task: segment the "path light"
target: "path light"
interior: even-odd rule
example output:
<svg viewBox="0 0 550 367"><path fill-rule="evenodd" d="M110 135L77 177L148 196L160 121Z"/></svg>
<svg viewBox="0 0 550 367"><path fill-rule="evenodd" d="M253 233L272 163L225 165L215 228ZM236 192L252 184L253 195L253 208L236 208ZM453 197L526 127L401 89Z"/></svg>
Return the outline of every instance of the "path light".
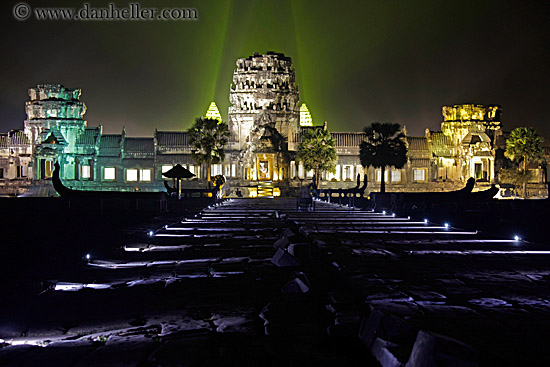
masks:
<svg viewBox="0 0 550 367"><path fill-rule="evenodd" d="M514 238L515 241L521 241L521 238L517 235L515 235Z"/></svg>
<svg viewBox="0 0 550 367"><path fill-rule="evenodd" d="M424 219L424 223L427 224L428 224L428 219Z"/></svg>
<svg viewBox="0 0 550 367"><path fill-rule="evenodd" d="M90 260L91 259L91 255L88 253L89 254L85 254L87 255L85 256L87 260Z"/></svg>
<svg viewBox="0 0 550 367"><path fill-rule="evenodd" d="M397 215L394 213L392 213L392 217L395 217Z"/></svg>
<svg viewBox="0 0 550 367"><path fill-rule="evenodd" d="M383 213L381 214L386 215L386 211L385 210L381 212Z"/></svg>
<svg viewBox="0 0 550 367"><path fill-rule="evenodd" d="M155 236L154 235L154 230L153 232L152 230L148 232L148 236L151 237Z"/></svg>
<svg viewBox="0 0 550 367"><path fill-rule="evenodd" d="M447 228L449 228L449 224L448 223L444 223L444 227Z"/></svg>

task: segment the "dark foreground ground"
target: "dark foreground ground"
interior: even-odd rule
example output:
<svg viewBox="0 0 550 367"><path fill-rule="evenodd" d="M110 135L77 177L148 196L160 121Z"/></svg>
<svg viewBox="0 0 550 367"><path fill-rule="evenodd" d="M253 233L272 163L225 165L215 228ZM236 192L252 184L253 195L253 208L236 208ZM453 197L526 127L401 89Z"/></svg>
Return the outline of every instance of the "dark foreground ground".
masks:
<svg viewBox="0 0 550 367"><path fill-rule="evenodd" d="M239 199L202 212L190 207L186 213L156 214L120 210L92 211L69 209L60 199L0 202L4 215L1 266L3 299L0 308L0 338L6 341L0 352L0 366L215 366L224 365L273 366L345 365L424 366L493 366L550 365L546 344L550 337L550 245L544 241L546 207L526 202L520 209L501 208L482 211L431 210L428 224L421 218L367 212L317 202L315 212L298 212L293 199ZM539 244L513 239L513 233L542 240ZM90 262L82 258L89 253Z"/></svg>

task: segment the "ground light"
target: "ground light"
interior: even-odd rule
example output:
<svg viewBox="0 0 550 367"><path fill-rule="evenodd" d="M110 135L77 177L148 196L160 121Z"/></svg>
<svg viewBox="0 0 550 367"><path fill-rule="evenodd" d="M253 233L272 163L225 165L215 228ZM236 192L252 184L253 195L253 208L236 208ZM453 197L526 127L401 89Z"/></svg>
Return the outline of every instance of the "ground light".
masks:
<svg viewBox="0 0 550 367"><path fill-rule="evenodd" d="M428 224L428 219L424 219L424 223L427 224Z"/></svg>
<svg viewBox="0 0 550 367"><path fill-rule="evenodd" d="M517 235L515 235L514 238L515 241L521 241L521 237L520 237Z"/></svg>
<svg viewBox="0 0 550 367"><path fill-rule="evenodd" d="M154 235L154 230L153 232L152 230L148 232L148 236L151 237L155 236Z"/></svg>
<svg viewBox="0 0 550 367"><path fill-rule="evenodd" d="M449 228L449 223L444 223L444 227L447 228Z"/></svg>
<svg viewBox="0 0 550 367"><path fill-rule="evenodd" d="M385 210L381 212L383 213L381 214L386 215L386 211Z"/></svg>
<svg viewBox="0 0 550 367"><path fill-rule="evenodd" d="M88 261L89 260L91 259L91 256L89 253L85 255L85 257Z"/></svg>

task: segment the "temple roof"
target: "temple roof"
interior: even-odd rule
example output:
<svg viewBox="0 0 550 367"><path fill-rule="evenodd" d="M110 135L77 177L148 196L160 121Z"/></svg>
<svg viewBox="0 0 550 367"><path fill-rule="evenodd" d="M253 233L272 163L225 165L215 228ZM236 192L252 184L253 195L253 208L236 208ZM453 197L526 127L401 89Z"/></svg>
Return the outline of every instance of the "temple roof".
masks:
<svg viewBox="0 0 550 367"><path fill-rule="evenodd" d="M409 151L427 151L429 150L428 141L426 137L415 137L407 136L406 139L407 142L409 147L408 148Z"/></svg>
<svg viewBox="0 0 550 367"><path fill-rule="evenodd" d="M163 147L189 147L188 132L172 131L156 131L156 137L158 146Z"/></svg>
<svg viewBox="0 0 550 367"><path fill-rule="evenodd" d="M332 137L335 141L335 147L356 147L358 148L361 143L365 138L365 134L362 132L331 132Z"/></svg>
<svg viewBox="0 0 550 367"><path fill-rule="evenodd" d="M445 157L452 156L453 149L452 142L449 136L446 135L441 132L431 132L430 135L433 153L437 156L441 156Z"/></svg>
<svg viewBox="0 0 550 367"><path fill-rule="evenodd" d="M77 147L78 146L94 146L100 133L100 127L92 127L88 128L85 128L85 129L84 133L79 136L76 142Z"/></svg>
<svg viewBox="0 0 550 367"><path fill-rule="evenodd" d="M99 152L99 156L109 156L113 157L116 156L120 156L121 150L122 134L103 134L101 136Z"/></svg>
<svg viewBox="0 0 550 367"><path fill-rule="evenodd" d="M148 155L154 156L154 138L131 138L127 137L124 141L124 151L125 155L131 154Z"/></svg>
<svg viewBox="0 0 550 367"><path fill-rule="evenodd" d="M28 138L22 130L13 130L8 133L0 134L0 148L6 148L14 146L21 146L30 145Z"/></svg>

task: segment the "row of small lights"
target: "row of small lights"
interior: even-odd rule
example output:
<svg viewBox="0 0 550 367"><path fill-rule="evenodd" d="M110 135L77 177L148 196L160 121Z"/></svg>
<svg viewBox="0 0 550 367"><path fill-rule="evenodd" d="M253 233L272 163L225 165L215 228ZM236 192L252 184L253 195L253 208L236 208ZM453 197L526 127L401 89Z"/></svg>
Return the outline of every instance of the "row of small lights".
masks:
<svg viewBox="0 0 550 367"><path fill-rule="evenodd" d="M155 236L155 231L151 230L146 234L151 238ZM85 259L88 261L92 260L91 259L91 255L89 253L85 255ZM515 234L514 239L516 241L522 241L521 237ZM443 226L447 229L451 228L450 227L449 223L445 222ZM211 209L212 207L216 207L221 204L215 204L212 206L208 206L208 209ZM426 217L424 220L424 224L429 224L429 221ZM383 215L387 215L387 213L384 209L381 214ZM396 213L391 213L391 217L396 217ZM165 225L164 228L168 228L168 225ZM410 220L410 215L406 218ZM227 200L231 202L232 199Z"/></svg>
<svg viewBox="0 0 550 367"><path fill-rule="evenodd" d="M516 241L520 241L522 240L520 236L516 235L514 237L515 242ZM445 222L444 225L445 228L447 229L451 228L450 227L449 223ZM429 220L425 218L424 220L424 224L428 224L429 222ZM382 212L382 215L386 215L387 213L384 209ZM391 213L391 216L394 217L397 215L395 213ZM408 216L407 219L410 219L410 216Z"/></svg>

